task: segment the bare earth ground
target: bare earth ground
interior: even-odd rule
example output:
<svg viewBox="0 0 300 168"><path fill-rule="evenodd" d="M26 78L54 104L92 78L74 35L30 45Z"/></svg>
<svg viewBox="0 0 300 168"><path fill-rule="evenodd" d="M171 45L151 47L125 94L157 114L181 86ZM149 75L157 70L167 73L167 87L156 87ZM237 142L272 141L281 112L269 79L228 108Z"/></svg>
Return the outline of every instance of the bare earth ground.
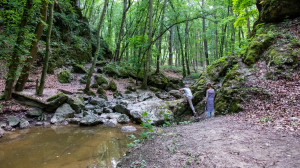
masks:
<svg viewBox="0 0 300 168"><path fill-rule="evenodd" d="M252 125L239 119L240 118L234 115L232 116L222 116L183 126L178 126L165 128L161 131L156 138L148 140L141 145L133 148L127 152L127 156L123 157L118 166L124 168L134 167L161 168L170 168L185 167L196 168L203 167L207 168L214 167L220 168L227 167L249 167L253 168L260 167L297 168L300 164L300 140L299 136L292 135L285 132L275 132L271 129L262 129L257 125Z"/></svg>

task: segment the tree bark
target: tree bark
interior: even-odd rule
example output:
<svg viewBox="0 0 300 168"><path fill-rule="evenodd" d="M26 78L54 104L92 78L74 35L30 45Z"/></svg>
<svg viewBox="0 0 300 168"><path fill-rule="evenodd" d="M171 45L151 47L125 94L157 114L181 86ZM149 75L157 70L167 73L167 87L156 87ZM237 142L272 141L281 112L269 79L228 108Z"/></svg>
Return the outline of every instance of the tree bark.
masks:
<svg viewBox="0 0 300 168"><path fill-rule="evenodd" d="M96 64L100 49L101 35L100 36L101 28L102 24L105 16L107 4L108 4L108 0L105 0L103 9L102 10L102 11L98 25L97 30L97 46L96 50L94 54L94 57L93 62L88 74L86 86L84 90L86 92L88 92L90 89L90 85L92 76L94 71L95 65Z"/></svg>
<svg viewBox="0 0 300 168"><path fill-rule="evenodd" d="M191 74L189 65L188 50L188 41L189 37L188 39L189 34L188 29L188 22L186 22L185 33L185 59L186 63L187 75L190 75Z"/></svg>
<svg viewBox="0 0 300 168"><path fill-rule="evenodd" d="M54 1L53 1L49 3L49 17L47 21L48 26L46 38L46 54L44 59L44 63L41 77L40 82L40 84L37 90L37 92L36 94L40 96L43 95L44 86L47 72L49 59L50 52L50 48L51 34L53 23L53 17Z"/></svg>
<svg viewBox="0 0 300 168"><path fill-rule="evenodd" d="M170 28L169 44L169 63L168 61L169 65L170 66L172 67L173 63L173 57L172 44L173 30L173 28Z"/></svg>
<svg viewBox="0 0 300 168"><path fill-rule="evenodd" d="M149 0L149 10L148 8L149 16L149 23L148 40L148 45L151 45L148 47L150 47L147 52L146 67L144 74L143 85L142 83L142 88L147 88L148 76L148 74L150 70L151 53L151 49L152 33L152 22L153 8L152 10L153 4L153 0Z"/></svg>
<svg viewBox="0 0 300 168"><path fill-rule="evenodd" d="M208 46L206 36L206 30L205 19L204 17L202 23L203 21L203 33L204 45L204 49L206 61L206 66L209 65L208 54ZM202 9L206 8L205 7L205 0L202 0Z"/></svg>
<svg viewBox="0 0 300 168"><path fill-rule="evenodd" d="M180 31L179 26L176 26L177 28L178 37L180 45L180 49L182 58L181 62L182 64L183 73L182 71L183 74L183 77L186 77L186 72L184 58L184 54L183 50L184 50L180 34Z"/></svg>
<svg viewBox="0 0 300 168"><path fill-rule="evenodd" d="M33 4L32 0L27 0L26 3L26 7L25 7L19 27L19 29L15 46L14 47L12 57L9 63L9 68L5 85L4 95L4 99L7 100L11 99L12 95L12 91L14 82L16 77L18 67L20 63L20 56L22 52L20 46L23 45L25 38L24 40L24 35L26 30L26 26L30 19L32 15L32 11Z"/></svg>
<svg viewBox="0 0 300 168"><path fill-rule="evenodd" d="M18 80L16 84L15 89L16 91L20 91L24 90L25 85L27 81L34 61L35 61L37 52L38 50L38 46L37 46L42 35L44 28L44 22L46 22L47 18L47 11L48 5L46 0L43 0L42 3L42 7L40 13L40 20L36 28L35 33L35 37L31 45L29 57L26 60L24 64L24 66L22 70L21 75Z"/></svg>

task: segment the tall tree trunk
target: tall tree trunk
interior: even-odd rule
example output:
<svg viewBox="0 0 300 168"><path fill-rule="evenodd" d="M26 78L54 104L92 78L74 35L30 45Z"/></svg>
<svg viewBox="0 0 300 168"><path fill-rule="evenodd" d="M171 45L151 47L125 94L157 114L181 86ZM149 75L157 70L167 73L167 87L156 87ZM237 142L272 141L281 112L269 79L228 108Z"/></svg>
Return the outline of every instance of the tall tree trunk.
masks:
<svg viewBox="0 0 300 168"><path fill-rule="evenodd" d="M172 64L173 60L173 57L172 44L173 28L172 26L170 29L169 44L169 49L168 47L169 51L169 56L168 65L171 66L172 66L173 62Z"/></svg>
<svg viewBox="0 0 300 168"><path fill-rule="evenodd" d="M156 72L154 72L158 74L160 70L160 61L159 61L161 56L161 52L162 44L161 46L162 38L161 36L158 40L158 53L156 62L157 66L156 67ZM165 11L166 4L167 0L164 0L164 3L162 11L162 16L159 31L160 35L163 31L163 26Z"/></svg>
<svg viewBox="0 0 300 168"><path fill-rule="evenodd" d="M148 74L150 70L151 52L151 48L152 34L152 22L153 8L152 10L153 4L153 0L149 0L149 6L148 10L149 14L149 23L148 40L148 45L150 45L150 47L147 52L146 67L144 74L143 85L142 83L142 88L147 88L148 76L150 74Z"/></svg>
<svg viewBox="0 0 300 168"><path fill-rule="evenodd" d="M24 66L22 70L21 75L17 81L15 88L16 91L20 91L24 90L24 89L26 82L28 79L33 63L36 58L36 56L38 49L38 45L40 38L42 35L44 27L44 22L46 22L47 18L47 11L48 5L46 0L43 0L42 3L42 7L40 11L40 20L35 30L35 37L31 45L29 57L26 60L24 64Z"/></svg>
<svg viewBox="0 0 300 168"><path fill-rule="evenodd" d="M84 90L86 92L88 92L90 89L90 85L92 76L94 71L95 65L96 64L100 49L101 35L100 36L101 31L101 27L105 16L107 4L108 4L108 0L105 0L104 4L100 18L97 29L97 45L96 50L94 54L94 57L93 62L88 74L86 86Z"/></svg>
<svg viewBox="0 0 300 168"><path fill-rule="evenodd" d="M111 1L111 7L110 5L111 9L110 7L109 17L107 17L108 19L108 28L107 26L108 30L108 34L107 36L108 40L108 44L111 45L112 45L112 28L113 30L112 25L112 20L113 10L114 0Z"/></svg>
<svg viewBox="0 0 300 168"><path fill-rule="evenodd" d="M49 17L47 21L48 26L46 38L46 54L44 59L44 63L41 77L40 82L40 84L37 90L37 92L36 94L40 96L43 95L44 86L46 77L47 69L48 69L48 65L50 50L50 46L51 34L53 23L53 17L54 1L53 1L49 3Z"/></svg>
<svg viewBox="0 0 300 168"><path fill-rule="evenodd" d="M188 50L188 38L189 40L188 36L189 38L188 26L188 22L186 22L185 33L185 59L186 63L187 75L190 75L191 74L189 66Z"/></svg>
<svg viewBox="0 0 300 168"><path fill-rule="evenodd" d="M249 38L251 33L250 22L249 17L248 17L247 18L247 28L248 32L248 36ZM248 16L248 15L248 9L245 9L246 15Z"/></svg>
<svg viewBox="0 0 300 168"><path fill-rule="evenodd" d="M127 8L127 0L124 0L123 5L123 11L121 24L119 33L118 40L115 52L114 60L116 61L120 61L120 57L119 56L121 44L124 28L124 26L126 18L126 14L130 6L130 0L129 0L129 4Z"/></svg>
<svg viewBox="0 0 300 168"><path fill-rule="evenodd" d="M208 46L206 36L206 28L205 19L203 16L203 22L202 20L203 24L203 33L204 45L204 49L206 61L206 66L209 65L208 54ZM206 8L205 7L205 0L202 0L202 9Z"/></svg>
<svg viewBox="0 0 300 168"><path fill-rule="evenodd" d="M182 65L183 71L182 74L183 72L183 77L186 77L186 72L184 58L184 51L182 50L184 50L180 34L179 26L177 24L176 28L177 26L178 40L179 38L180 48L182 59L181 61Z"/></svg>
<svg viewBox="0 0 300 168"><path fill-rule="evenodd" d="M16 76L18 67L20 63L20 57L22 53L21 46L23 45L25 38L24 39L25 36L24 35L26 31L26 27L28 22L32 15L32 10L33 4L32 0L27 0L26 2L26 6L24 9L23 16L22 14L22 19L19 26L19 31L18 31L16 43L14 47L12 57L10 61L9 59L9 68L5 85L4 95L4 99L6 100L11 99L13 86Z"/></svg>
<svg viewBox="0 0 300 168"><path fill-rule="evenodd" d="M196 33L195 40L196 38L195 47L195 64L197 70L198 68L198 64L199 50L199 40L198 42L199 35L198 30L197 28Z"/></svg>

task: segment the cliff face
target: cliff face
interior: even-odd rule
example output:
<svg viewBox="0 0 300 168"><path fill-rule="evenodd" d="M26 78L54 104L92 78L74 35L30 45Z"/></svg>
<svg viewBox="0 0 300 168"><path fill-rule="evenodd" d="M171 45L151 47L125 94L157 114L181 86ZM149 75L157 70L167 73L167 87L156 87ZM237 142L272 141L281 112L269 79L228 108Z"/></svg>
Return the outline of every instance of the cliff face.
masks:
<svg viewBox="0 0 300 168"><path fill-rule="evenodd" d="M249 103L250 100L263 95L264 98L273 97L272 93L266 93L267 87L272 82L281 80L286 81L295 81L297 75L299 75L300 59L300 9L299 11L300 4L297 0L285 1L279 1L271 0L265 1L259 4L260 17L254 28L254 35L242 54L238 55L233 55L221 58L207 67L205 71L201 74L199 79L191 86L194 96L193 102L196 109L200 114L204 112L205 105L204 100L206 89L206 85L208 82L213 84L216 91L215 104L216 115L239 112L245 109L245 104ZM186 105L182 105L177 111L177 115L180 116L190 113ZM288 20L285 18L294 18Z"/></svg>

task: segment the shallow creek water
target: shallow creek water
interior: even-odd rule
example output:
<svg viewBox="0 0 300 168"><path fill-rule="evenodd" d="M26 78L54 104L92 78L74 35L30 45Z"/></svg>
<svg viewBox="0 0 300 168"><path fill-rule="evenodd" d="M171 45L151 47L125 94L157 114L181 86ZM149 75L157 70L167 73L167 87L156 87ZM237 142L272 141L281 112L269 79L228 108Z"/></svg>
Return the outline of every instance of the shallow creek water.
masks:
<svg viewBox="0 0 300 168"><path fill-rule="evenodd" d="M124 154L126 152L127 146L131 141L127 136L132 134L130 133L122 133L119 128L109 128L104 126L90 127L66 126L54 126L47 128L34 128L23 130L19 130L3 137L0 141L0 168L84 168L90 165L96 165L99 167L115 167L118 161Z"/></svg>

